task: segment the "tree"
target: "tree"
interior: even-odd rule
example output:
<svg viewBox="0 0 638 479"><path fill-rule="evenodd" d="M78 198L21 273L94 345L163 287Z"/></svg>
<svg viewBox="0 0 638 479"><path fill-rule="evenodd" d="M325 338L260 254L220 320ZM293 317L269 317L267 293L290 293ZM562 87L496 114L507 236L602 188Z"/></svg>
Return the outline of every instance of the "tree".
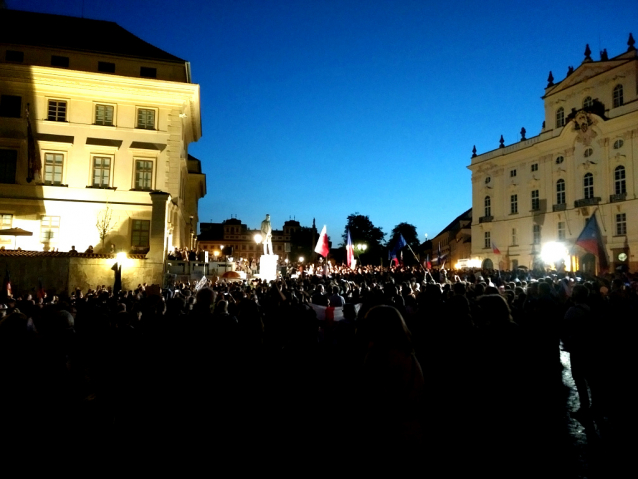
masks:
<svg viewBox="0 0 638 479"><path fill-rule="evenodd" d="M108 204L107 204L104 210L103 210L98 213L96 226L98 230L99 236L102 244L102 248L104 248L104 243L106 238L112 229L115 222L113 218L112 210Z"/></svg>
<svg viewBox="0 0 638 479"><path fill-rule="evenodd" d="M344 245L347 243L347 234L349 229L353 244L363 243L367 244L366 255L372 258L380 256L383 249L382 242L385 236L381 227L375 227L368 217L360 214L357 212L348 216L346 226L342 237Z"/></svg>
<svg viewBox="0 0 638 479"><path fill-rule="evenodd" d="M388 248L392 248L395 244L399 237L399 234L401 234L408 245L414 250L418 248L420 244L417 232L416 227L408 223L402 222L395 226L392 230L390 238L387 243Z"/></svg>

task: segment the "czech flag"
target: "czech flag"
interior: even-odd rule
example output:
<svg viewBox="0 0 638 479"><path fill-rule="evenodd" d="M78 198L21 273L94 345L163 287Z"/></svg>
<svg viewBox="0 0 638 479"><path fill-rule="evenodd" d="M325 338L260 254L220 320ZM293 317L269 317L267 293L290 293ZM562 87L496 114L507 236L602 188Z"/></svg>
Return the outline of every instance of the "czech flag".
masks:
<svg viewBox="0 0 638 479"><path fill-rule="evenodd" d="M491 243L491 247L494 254L496 254L500 255L501 253L500 251L495 244L493 240Z"/></svg>
<svg viewBox="0 0 638 479"><path fill-rule="evenodd" d="M346 248L347 256L347 266L352 269L355 267L354 258L354 246L352 242L350 232L348 228L347 235L347 244Z"/></svg>
<svg viewBox="0 0 638 479"><path fill-rule="evenodd" d="M322 256L327 257L329 253L329 245L326 225L324 225L320 235L316 246L314 251Z"/></svg>
<svg viewBox="0 0 638 479"><path fill-rule="evenodd" d="M604 271L608 269L609 265L608 264L606 251L602 243L602 236L594 213L587 221L583 230L577 239L575 244L581 247L590 253L598 256L600 269Z"/></svg>

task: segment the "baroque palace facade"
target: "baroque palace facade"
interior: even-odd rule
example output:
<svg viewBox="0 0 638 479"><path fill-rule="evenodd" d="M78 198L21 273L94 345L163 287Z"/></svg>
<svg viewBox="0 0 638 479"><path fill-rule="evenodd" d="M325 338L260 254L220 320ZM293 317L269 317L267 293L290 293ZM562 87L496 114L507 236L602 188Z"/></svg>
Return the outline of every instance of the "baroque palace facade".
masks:
<svg viewBox="0 0 638 479"><path fill-rule="evenodd" d="M92 245L96 253L126 252L147 260L145 265L156 264L148 280L160 281L168 249L194 246L198 219L198 200L206 194L206 179L199 160L188 154L188 145L201 137L200 87L192 82L189 63L142 40L113 22L4 9L0 18L0 230L22 228L33 236L0 236L0 247L43 252L67 252L74 246L81 254Z"/></svg>
<svg viewBox="0 0 638 479"><path fill-rule="evenodd" d="M593 61L588 45L583 63L575 69L569 67L567 77L555 83L551 71L544 96L545 118L541 134L527 139L523 128L520 142L505 147L502 137L499 149L478 155L474 152L471 163L473 196L472 253L486 268L511 269L522 266L530 268L564 264L568 270L597 271L597 259L574 244L589 217L595 215L601 231L602 241L612 268L626 267L635 272L638 268L638 167L638 55L630 33L627 52L611 58L603 50L598 61Z"/></svg>

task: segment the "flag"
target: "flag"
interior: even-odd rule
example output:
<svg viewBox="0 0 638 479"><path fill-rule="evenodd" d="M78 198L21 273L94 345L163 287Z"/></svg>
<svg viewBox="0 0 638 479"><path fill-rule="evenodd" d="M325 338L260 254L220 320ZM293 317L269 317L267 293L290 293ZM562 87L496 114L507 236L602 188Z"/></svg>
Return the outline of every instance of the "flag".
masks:
<svg viewBox="0 0 638 479"><path fill-rule="evenodd" d="M348 228L347 233L347 244L346 248L347 256L347 266L352 269L354 269L355 265L354 258L354 246L352 242L350 232Z"/></svg>
<svg viewBox="0 0 638 479"><path fill-rule="evenodd" d="M31 125L30 118L29 106L28 104L25 113L27 124L27 158L28 162L27 181L29 183L36 178L36 174L41 176L41 169L42 167L41 162L36 150L36 144Z"/></svg>
<svg viewBox="0 0 638 479"><path fill-rule="evenodd" d="M406 242L401 233L393 249L389 251L388 260L390 260L394 258L396 258L397 254L402 248L406 246Z"/></svg>
<svg viewBox="0 0 638 479"><path fill-rule="evenodd" d="M495 244L493 240L491 243L491 247L494 254L496 254L500 255L501 253L500 251Z"/></svg>
<svg viewBox="0 0 638 479"><path fill-rule="evenodd" d="M437 262L438 266L441 266L443 263L443 256L441 252L441 246L439 241L438 246L438 253Z"/></svg>
<svg viewBox="0 0 638 479"><path fill-rule="evenodd" d="M38 288L36 294L37 298L42 299L46 298L45 297L45 290L43 286L43 283L41 278L38 278Z"/></svg>
<svg viewBox="0 0 638 479"><path fill-rule="evenodd" d="M426 256L426 269L432 269L432 265L430 261L430 257L428 253Z"/></svg>
<svg viewBox="0 0 638 479"><path fill-rule="evenodd" d="M4 277L2 292L6 295L7 299L12 297L12 291L10 273L8 269L6 269L5 278Z"/></svg>
<svg viewBox="0 0 638 479"><path fill-rule="evenodd" d="M329 253L329 247L326 224L324 225L320 235L316 246L314 251L322 256L327 257Z"/></svg>
<svg viewBox="0 0 638 479"><path fill-rule="evenodd" d="M587 221L583 230L578 237L575 244L581 247L590 253L598 256L600 269L604 271L608 269L608 264L606 251L602 241L602 236L594 213Z"/></svg>

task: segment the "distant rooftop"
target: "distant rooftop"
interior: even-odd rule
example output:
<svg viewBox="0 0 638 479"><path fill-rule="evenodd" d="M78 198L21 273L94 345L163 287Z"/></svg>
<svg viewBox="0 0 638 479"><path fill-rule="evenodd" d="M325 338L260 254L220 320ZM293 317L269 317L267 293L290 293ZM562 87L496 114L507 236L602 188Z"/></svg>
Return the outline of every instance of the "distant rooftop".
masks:
<svg viewBox="0 0 638 479"><path fill-rule="evenodd" d="M154 46L131 33L114 22L50 14L29 12L14 10L2 10L0 17L0 43L9 44L37 46L86 52L96 53L177 63L186 63L184 60Z"/></svg>

